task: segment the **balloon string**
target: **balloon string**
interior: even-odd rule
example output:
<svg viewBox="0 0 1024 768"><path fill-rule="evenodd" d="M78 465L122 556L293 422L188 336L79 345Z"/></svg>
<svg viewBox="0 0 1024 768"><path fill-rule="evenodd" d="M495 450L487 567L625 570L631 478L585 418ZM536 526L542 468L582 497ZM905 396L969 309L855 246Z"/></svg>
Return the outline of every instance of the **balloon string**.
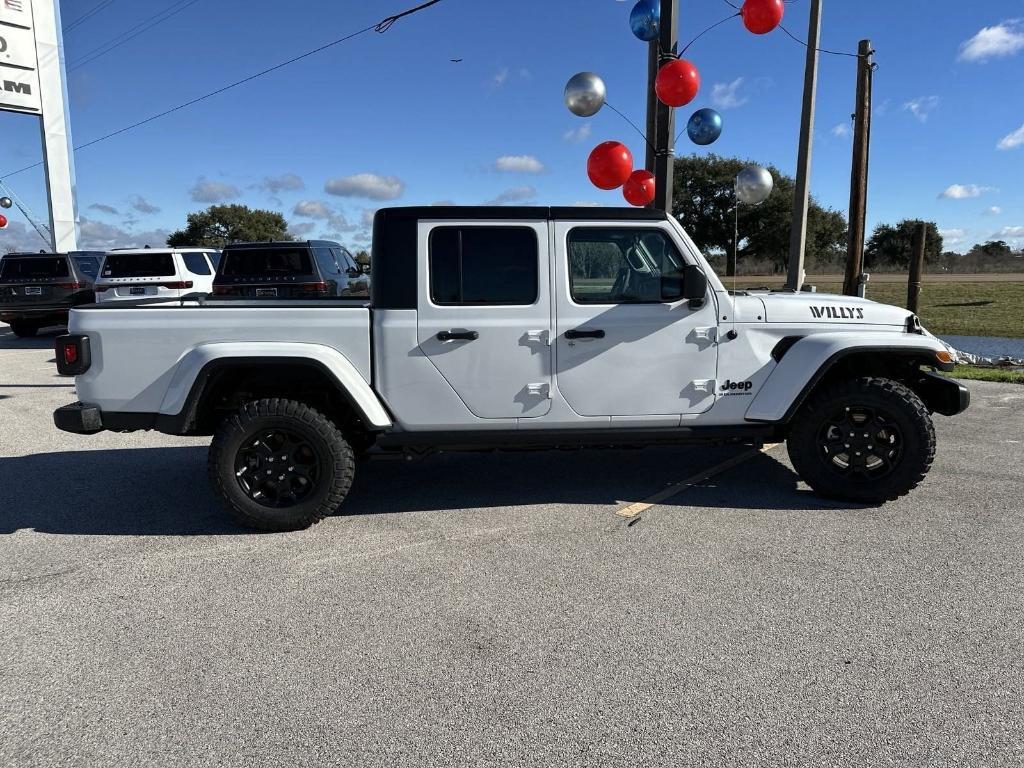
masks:
<svg viewBox="0 0 1024 768"><path fill-rule="evenodd" d="M699 34L683 47L679 54L680 57L683 53L703 36L707 33L719 26L737 17L741 16L740 12L737 13L723 19L708 27Z"/></svg>
<svg viewBox="0 0 1024 768"><path fill-rule="evenodd" d="M734 210L733 272L733 288L732 295L733 299L732 316L732 334L735 336L737 310L738 306L738 248L739 236L738 217L740 201L738 194L738 177L734 182L734 192L736 199Z"/></svg>
<svg viewBox="0 0 1024 768"><path fill-rule="evenodd" d="M816 52L832 55L859 58L862 56L858 53L853 53L839 52L821 48L816 48ZM780 24L779 27L786 35L796 42L807 48L809 44L792 34L784 25Z"/></svg>
<svg viewBox="0 0 1024 768"><path fill-rule="evenodd" d="M607 106L633 127L636 132L642 137L649 148L657 154L657 148L652 144L648 138L638 126L610 103L606 99L605 104Z"/></svg>

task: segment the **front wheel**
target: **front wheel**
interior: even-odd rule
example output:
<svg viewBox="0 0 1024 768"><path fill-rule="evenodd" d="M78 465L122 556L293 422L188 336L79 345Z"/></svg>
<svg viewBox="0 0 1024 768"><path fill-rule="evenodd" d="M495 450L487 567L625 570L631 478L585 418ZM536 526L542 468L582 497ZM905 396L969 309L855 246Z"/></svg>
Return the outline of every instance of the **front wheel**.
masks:
<svg viewBox="0 0 1024 768"><path fill-rule="evenodd" d="M208 472L212 485L231 514L244 525L267 531L291 531L305 529L317 523L340 506L350 489L354 474L354 458L352 449L334 423L313 408L296 401L274 398L250 402L223 422L215 434L208 456Z"/></svg>
<svg viewBox="0 0 1024 768"><path fill-rule="evenodd" d="M813 395L797 414L787 441L789 456L798 474L814 490L825 497L858 502L879 503L896 499L910 492L924 479L934 459L936 444L934 428L926 406L912 390L893 380L866 377L838 384Z"/></svg>
<svg viewBox="0 0 1024 768"><path fill-rule="evenodd" d="M28 321L11 321L10 326L15 336L22 338L35 337L41 327L38 324Z"/></svg>

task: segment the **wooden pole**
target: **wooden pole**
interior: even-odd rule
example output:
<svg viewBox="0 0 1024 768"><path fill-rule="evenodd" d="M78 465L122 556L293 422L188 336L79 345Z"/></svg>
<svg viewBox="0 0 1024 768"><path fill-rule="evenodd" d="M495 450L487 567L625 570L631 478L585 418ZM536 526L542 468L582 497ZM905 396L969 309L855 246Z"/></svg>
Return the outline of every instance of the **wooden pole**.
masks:
<svg viewBox="0 0 1024 768"><path fill-rule="evenodd" d="M906 308L913 313L918 313L926 246L927 234L927 224L920 221L914 232L912 240L912 252L908 285L907 303Z"/></svg>
<svg viewBox="0 0 1024 768"><path fill-rule="evenodd" d="M673 203L675 118L674 110L655 98L657 120L654 144L656 149L655 159L656 194L654 208L671 214ZM677 45L679 0L660 0L660 53L658 67L669 60ZM654 78L650 78L648 83L649 93L653 93L655 85Z"/></svg>
<svg viewBox="0 0 1024 768"><path fill-rule="evenodd" d="M857 89L849 219L849 235L847 261L844 285L844 295L856 296L862 272L866 224L867 193L870 147L873 52L870 40L861 40L858 52Z"/></svg>
<svg viewBox="0 0 1024 768"><path fill-rule="evenodd" d="M656 173L656 155L653 145L657 132L658 108L658 101L654 86L659 68L658 39L649 43L648 52L648 81L646 131L646 158L645 169L652 173ZM657 204L657 199L649 205L654 208Z"/></svg>
<svg viewBox="0 0 1024 768"><path fill-rule="evenodd" d="M821 0L812 0L809 25L801 127L797 166L796 188L792 218L788 274L786 288L791 291L800 291L804 282L808 215L810 194L809 190L813 145L813 132L814 128L821 24Z"/></svg>

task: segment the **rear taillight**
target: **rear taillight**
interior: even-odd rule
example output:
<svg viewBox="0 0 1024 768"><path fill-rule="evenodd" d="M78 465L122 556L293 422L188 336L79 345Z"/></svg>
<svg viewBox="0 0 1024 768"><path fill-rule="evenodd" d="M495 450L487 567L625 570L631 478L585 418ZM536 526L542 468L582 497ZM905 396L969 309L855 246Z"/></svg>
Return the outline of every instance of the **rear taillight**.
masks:
<svg viewBox="0 0 1024 768"><path fill-rule="evenodd" d="M308 283L295 286L305 293L315 293L326 294L327 290L327 284L324 282L319 282L315 283Z"/></svg>
<svg viewBox="0 0 1024 768"><path fill-rule="evenodd" d="M80 282L72 282L70 283L59 283L56 287L60 289L71 290L78 290L82 287Z"/></svg>
<svg viewBox="0 0 1024 768"><path fill-rule="evenodd" d="M75 334L61 335L55 341L55 357L59 375L67 376L77 376L86 372L91 367L91 350L88 336Z"/></svg>
<svg viewBox="0 0 1024 768"><path fill-rule="evenodd" d="M180 290L191 289L194 285L193 281L177 281L179 282L162 283L159 287L176 290Z"/></svg>

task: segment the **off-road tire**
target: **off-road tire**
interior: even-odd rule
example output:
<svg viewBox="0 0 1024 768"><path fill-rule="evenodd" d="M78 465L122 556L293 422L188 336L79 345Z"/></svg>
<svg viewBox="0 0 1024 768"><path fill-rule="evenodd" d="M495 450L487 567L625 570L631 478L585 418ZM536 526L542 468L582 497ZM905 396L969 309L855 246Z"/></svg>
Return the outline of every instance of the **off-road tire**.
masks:
<svg viewBox="0 0 1024 768"><path fill-rule="evenodd" d="M27 338L36 336L41 327L38 324L27 321L11 321L9 324L14 335L20 338Z"/></svg>
<svg viewBox="0 0 1024 768"><path fill-rule="evenodd" d="M933 463L936 447L935 431L927 408L914 392L899 382L882 378L864 377L834 385L813 394L797 413L787 439L789 456L798 474L814 491L827 498L866 503L881 503L897 499L913 490L925 477ZM843 455L830 452L826 439L838 413L882 413L898 431L898 456L890 462L891 468L884 476L874 477L842 470ZM858 431L857 440L866 434Z"/></svg>
<svg viewBox="0 0 1024 768"><path fill-rule="evenodd" d="M229 513L243 525L265 531L283 532L306 529L337 510L344 500L352 484L355 466L353 450L335 424L321 413L303 403L287 399L271 398L248 403L222 422L214 436L208 455L208 475L215 491L222 499ZM310 460L309 467L316 469L316 479L310 482L311 490L303 490L304 496L292 506L270 506L252 498L239 478L236 464L259 440L261 434L278 434L274 431L292 434L305 443L315 456L315 461Z"/></svg>

